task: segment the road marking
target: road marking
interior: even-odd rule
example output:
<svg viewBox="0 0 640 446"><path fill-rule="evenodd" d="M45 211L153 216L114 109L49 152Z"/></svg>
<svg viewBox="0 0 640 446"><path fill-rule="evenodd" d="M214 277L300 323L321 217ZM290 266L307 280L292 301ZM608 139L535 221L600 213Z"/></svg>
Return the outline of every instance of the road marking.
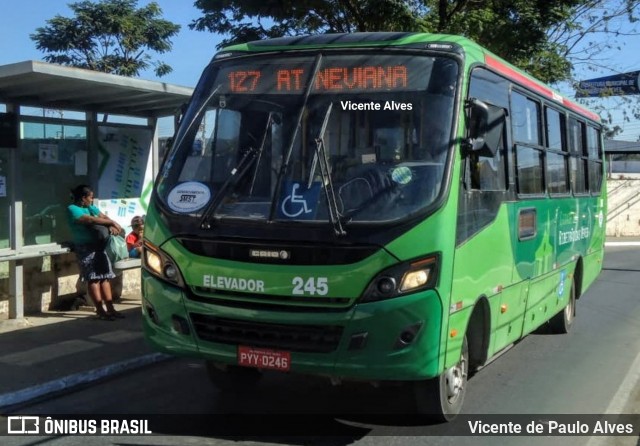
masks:
<svg viewBox="0 0 640 446"><path fill-rule="evenodd" d="M620 414L624 413L626 403L633 394L637 387L638 383L640 383L640 353L639 353L631 366L628 373L619 388L606 411L607 414Z"/></svg>
<svg viewBox="0 0 640 446"><path fill-rule="evenodd" d="M636 357L628 372L606 410L604 414L611 415L629 413L637 412L640 408L634 408L632 412L626 409L627 404L631 397L635 397L634 393L640 381L640 352ZM586 446L607 446L612 444L612 437L608 436L592 436ZM624 445L629 444L630 446L636 444L636 439L632 437L615 437L616 444ZM630 441L627 443L627 438Z"/></svg>

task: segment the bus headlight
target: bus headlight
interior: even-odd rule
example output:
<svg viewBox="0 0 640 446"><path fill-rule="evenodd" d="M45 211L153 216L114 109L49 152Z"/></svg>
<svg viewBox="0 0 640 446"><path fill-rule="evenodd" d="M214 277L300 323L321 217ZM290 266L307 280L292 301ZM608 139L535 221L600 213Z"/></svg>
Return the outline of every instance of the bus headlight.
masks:
<svg viewBox="0 0 640 446"><path fill-rule="evenodd" d="M184 282L178 268L175 263L168 254L164 253L161 249L152 244L147 241L144 241L143 258L143 267L149 272L155 276L174 285L181 287L184 287Z"/></svg>
<svg viewBox="0 0 640 446"><path fill-rule="evenodd" d="M425 269L421 269L414 271L410 271L406 273L404 277L400 286L400 291L403 292L409 291L421 287L428 282L429 276L431 271L430 267Z"/></svg>
<svg viewBox="0 0 640 446"><path fill-rule="evenodd" d="M377 301L396 297L434 287L437 280L437 269L439 256L435 255L431 255L423 258L401 263L378 273L370 283L360 299L361 303Z"/></svg>
<svg viewBox="0 0 640 446"><path fill-rule="evenodd" d="M162 261L160 256L156 252L148 248L144 250L145 259L145 263L148 268L153 271L156 275L160 275L162 272Z"/></svg>

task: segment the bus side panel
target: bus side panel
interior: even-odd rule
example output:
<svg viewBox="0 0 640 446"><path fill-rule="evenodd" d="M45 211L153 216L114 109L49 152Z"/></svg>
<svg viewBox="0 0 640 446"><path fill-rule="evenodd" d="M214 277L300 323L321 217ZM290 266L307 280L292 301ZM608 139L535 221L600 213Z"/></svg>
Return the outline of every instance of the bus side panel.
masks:
<svg viewBox="0 0 640 446"><path fill-rule="evenodd" d="M607 211L606 206L606 190L604 190L601 196L591 201L595 223L593 227L593 232L587 253L584 257L583 267L584 267L581 291L583 294L587 289L595 280L601 271L603 266L604 256L605 228L605 223Z"/></svg>
<svg viewBox="0 0 640 446"><path fill-rule="evenodd" d="M582 258L581 283L576 284L583 293L600 272L602 265L604 240L605 236L604 223L604 200L599 197L580 197L572 200L564 200L558 203L559 212L557 236L555 242L555 248L558 253L557 263L558 267L575 262Z"/></svg>
<svg viewBox="0 0 640 446"><path fill-rule="evenodd" d="M411 230L386 246L387 250L400 260L405 260L422 257L426 254L439 252L441 256L438 274L438 283L436 291L441 300L441 318L440 331L437 335L438 343L439 373L459 360L463 336L452 339L449 335L451 329L456 330L463 335L467 320L470 313L459 320L454 317L450 320L450 306L455 300L455 294L451 292L455 252L450 248L454 245L456 236L455 227L450 223L456 221L457 211L457 200L449 199L442 208ZM448 197L458 197L458 184L453 183ZM459 176L459 167L457 163L454 167L453 177ZM470 308L471 304L464 307Z"/></svg>
<svg viewBox="0 0 640 446"><path fill-rule="evenodd" d="M523 335L529 334L546 322L552 317L563 309L569 302L571 279L573 276L573 265L567 265L561 269L552 272L536 279L531 282L527 304L527 308L524 320Z"/></svg>
<svg viewBox="0 0 640 446"><path fill-rule="evenodd" d="M584 293L591 285L597 278L602 269L603 265L604 257L604 250L598 250L600 251L595 251L588 255L584 257L583 264L583 276L582 281L581 292Z"/></svg>
<svg viewBox="0 0 640 446"><path fill-rule="evenodd" d="M526 335L538 327L555 314L556 303L554 298L559 272L555 270L557 258L555 246L556 235L558 230L557 224L559 211L554 201L545 199L518 202L515 223L512 233L516 263L516 278L521 279L528 279L529 285L525 288L526 298L526 306L522 330L522 335ZM536 221L534 235L522 237L520 223L520 216L524 213L533 214Z"/></svg>
<svg viewBox="0 0 640 446"><path fill-rule="evenodd" d="M537 222L535 236L527 240L519 240L517 230L514 237L516 264L516 275L522 278L530 278L531 282L528 293L523 335L530 333L563 309L569 303L569 293L578 259L583 259L583 287L593 281L600 269L597 258L587 255L596 239L602 244L603 230L599 219L598 198L584 197L533 200L519 203L519 213L526 209L535 209Z"/></svg>
<svg viewBox="0 0 640 446"><path fill-rule="evenodd" d="M499 327L504 327L510 324L521 325L522 311L521 305L513 304L511 312L500 314L499 309L503 299L507 300L509 304L520 301L520 292L515 288L511 289L514 259L511 238L505 235L510 233L509 210L507 205L502 205L494 221L461 245L456 248L454 263L451 299L451 310L455 309L457 305L470 310L481 296L487 297L490 307L490 327L484 327L492 333ZM456 329L460 334L465 335L472 311L460 313L452 313L450 317L449 331ZM452 365L459 359L459 353L453 340L449 335L447 346L446 366ZM503 290L508 290L505 298Z"/></svg>
<svg viewBox="0 0 640 446"><path fill-rule="evenodd" d="M489 347L489 356L494 354L506 346L516 341L522 336L523 322L525 312L529 282L524 281L513 285L504 289L500 295L500 306L495 312L494 318L495 322L494 326L495 330L492 342Z"/></svg>

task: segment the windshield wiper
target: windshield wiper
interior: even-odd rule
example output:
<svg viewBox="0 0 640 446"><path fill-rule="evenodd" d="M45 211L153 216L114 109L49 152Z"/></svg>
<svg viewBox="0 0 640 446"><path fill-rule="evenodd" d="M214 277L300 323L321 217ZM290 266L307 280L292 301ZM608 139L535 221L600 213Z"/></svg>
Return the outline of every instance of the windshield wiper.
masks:
<svg viewBox="0 0 640 446"><path fill-rule="evenodd" d="M282 187L282 180L289 166L296 138L297 138L309 97L317 76L322 58L322 54L317 54L311 77L305 91L303 102L300 108L297 119L295 128L293 132L287 152L285 153L283 162L277 177L274 193L269 214L269 222L273 221Z"/></svg>
<svg viewBox="0 0 640 446"><path fill-rule="evenodd" d="M254 171L251 186L248 194L252 196L257 176L260 163L266 142L268 134L271 124L274 120L274 112L269 112L268 118L262 138L260 146L257 153L258 157Z"/></svg>
<svg viewBox="0 0 640 446"><path fill-rule="evenodd" d="M240 161L231 171L228 177L214 198L205 209L200 224L201 229L210 229L211 227L209 216L212 214L227 195L227 191L231 185L235 186L244 175L253 161L254 161L259 151L253 147L249 147Z"/></svg>
<svg viewBox="0 0 640 446"><path fill-rule="evenodd" d="M216 95L218 91L222 86L220 83L207 97L205 101L203 101L201 105L198 109L194 116L199 116L207 105L208 105L212 98ZM175 141L172 147L180 147L187 134L191 131L191 129L195 123L195 119L192 119L188 124L186 129L180 134L180 139ZM181 117L181 121L184 121L185 116L184 115Z"/></svg>
<svg viewBox="0 0 640 446"><path fill-rule="evenodd" d="M330 172L326 154L326 147L324 141L324 137L331 113L333 103L330 103L325 113L322 126L317 137L315 138L316 148L310 172L307 189L311 187L317 164L319 164L319 167L328 207L330 221L336 235L344 236L346 233L342 226L335 193Z"/></svg>

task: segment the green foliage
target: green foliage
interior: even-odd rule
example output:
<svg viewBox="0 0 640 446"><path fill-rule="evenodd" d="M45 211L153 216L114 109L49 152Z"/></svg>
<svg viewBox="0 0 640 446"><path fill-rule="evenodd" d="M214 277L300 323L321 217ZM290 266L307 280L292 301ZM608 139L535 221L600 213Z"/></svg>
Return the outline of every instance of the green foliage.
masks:
<svg viewBox="0 0 640 446"><path fill-rule="evenodd" d="M463 35L476 41L493 52L544 81L551 83L570 79L573 67L572 56L578 45L587 35L606 32L610 19L625 13L631 21L638 0L559 0L552 2L544 0L407 0L195 0L195 6L203 12L203 16L193 21L189 27L198 30L206 30L226 36L220 46L274 37L332 32L377 31L421 31ZM592 54L598 54L595 46Z"/></svg>
<svg viewBox="0 0 640 446"><path fill-rule="evenodd" d="M152 65L157 76L162 76L172 71L172 67L161 61L154 60L148 52L165 53L171 49L171 38L178 33L180 26L169 21L161 19L162 9L154 2L136 10L137 0L102 0L98 2L84 1L68 5L74 13L73 19L58 15L47 21L47 26L37 28L35 33L30 35L37 48L46 54L43 59L49 62L126 76L135 76Z"/></svg>
<svg viewBox="0 0 640 446"><path fill-rule="evenodd" d="M464 35L476 41L498 55L546 82L554 82L569 78L571 71L571 62L564 56L565 50L549 38L548 31L571 20L574 8L585 0L564 0L549 2L542 0L493 0L481 2L459 0L452 2L438 2L443 9L432 8L425 21L430 25L429 31Z"/></svg>
<svg viewBox="0 0 640 446"><path fill-rule="evenodd" d="M419 18L425 8L419 0L285 0L196 0L194 5L204 12L203 16L193 21L190 28L202 31L206 30L228 36L219 47L247 41L291 35L343 32L372 31L408 31L415 30L419 23Z"/></svg>

